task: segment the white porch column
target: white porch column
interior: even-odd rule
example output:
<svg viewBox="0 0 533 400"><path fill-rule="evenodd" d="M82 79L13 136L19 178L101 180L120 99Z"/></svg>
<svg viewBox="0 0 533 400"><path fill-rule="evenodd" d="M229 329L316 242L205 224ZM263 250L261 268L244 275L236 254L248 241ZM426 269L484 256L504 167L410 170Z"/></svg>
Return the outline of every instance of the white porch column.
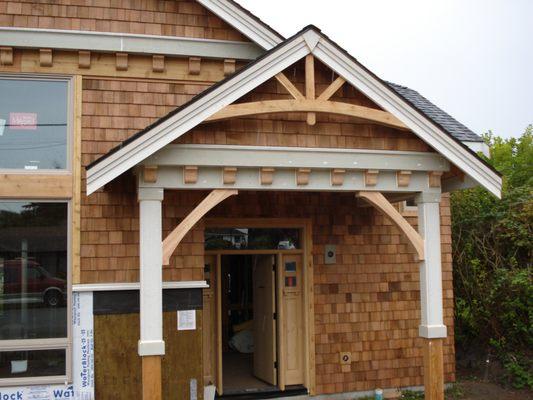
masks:
<svg viewBox="0 0 533 400"><path fill-rule="evenodd" d="M419 232L424 240L424 248L425 260L420 263L421 318L421 324L419 328L419 336L426 338L445 338L447 335L447 329L443 322L443 303L442 280L441 255L440 212L440 194L435 194L421 193L417 198Z"/></svg>
<svg viewBox="0 0 533 400"><path fill-rule="evenodd" d="M423 347L425 400L444 400L443 340L447 335L447 329L443 322L443 303L442 280L440 223L440 194L421 193L417 196L419 232L424 240L424 248L425 260L420 263L421 320L419 328L419 335L424 338Z"/></svg>
<svg viewBox="0 0 533 400"><path fill-rule="evenodd" d="M138 343L138 352L140 356L159 356L165 354L165 345L162 334L163 330L162 323L162 203L164 190L160 188L138 188L138 194L140 217L140 339Z"/></svg>

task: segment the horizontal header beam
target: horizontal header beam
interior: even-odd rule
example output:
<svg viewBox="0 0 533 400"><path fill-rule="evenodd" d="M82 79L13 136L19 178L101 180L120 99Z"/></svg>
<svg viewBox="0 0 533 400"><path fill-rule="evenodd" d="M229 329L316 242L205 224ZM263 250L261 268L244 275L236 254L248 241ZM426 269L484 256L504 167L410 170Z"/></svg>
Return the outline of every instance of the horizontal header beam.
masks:
<svg viewBox="0 0 533 400"><path fill-rule="evenodd" d="M276 147L211 145L169 145L145 160L142 164L153 166L178 166L243 167L300 168L327 169L335 168L354 169L398 170L421 171L447 171L451 168L449 162L443 157L436 153L376 150Z"/></svg>
<svg viewBox="0 0 533 400"><path fill-rule="evenodd" d="M178 57L193 57L248 60L254 60L264 52L258 45L250 42L244 42L217 40L167 36L143 35L87 31L0 27L0 42L4 47L27 48L46 48L68 50L86 50L98 52L115 52L149 54L159 54Z"/></svg>

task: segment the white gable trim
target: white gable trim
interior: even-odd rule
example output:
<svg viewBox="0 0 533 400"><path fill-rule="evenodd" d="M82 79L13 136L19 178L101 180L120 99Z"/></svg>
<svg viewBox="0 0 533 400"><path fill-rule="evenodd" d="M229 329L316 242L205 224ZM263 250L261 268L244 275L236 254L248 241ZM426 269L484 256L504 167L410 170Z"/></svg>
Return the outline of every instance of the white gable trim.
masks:
<svg viewBox="0 0 533 400"><path fill-rule="evenodd" d="M496 196L501 197L502 178L489 168L476 156L468 151L445 132L438 128L426 117L418 111L410 106L407 102L358 64L354 62L346 53L340 50L328 40L322 36L312 53L320 60L344 78L353 86L359 90L381 107L392 114L406 125L418 136L460 169Z"/></svg>
<svg viewBox="0 0 533 400"><path fill-rule="evenodd" d="M250 14L243 10L231 1L223 0L196 0L216 15L221 18L264 49L269 50L283 41L283 38L264 25Z"/></svg>
<svg viewBox="0 0 533 400"><path fill-rule="evenodd" d="M199 124L215 113L304 57L311 52L304 36L311 27L257 61L188 106L88 169L87 174L87 193L90 194L156 152ZM492 193L499 197L501 189L501 178L477 157L433 124L429 119L413 108L396 94L323 36L319 33L320 37L312 52L315 56L384 109L390 112L407 126L417 135L452 163Z"/></svg>

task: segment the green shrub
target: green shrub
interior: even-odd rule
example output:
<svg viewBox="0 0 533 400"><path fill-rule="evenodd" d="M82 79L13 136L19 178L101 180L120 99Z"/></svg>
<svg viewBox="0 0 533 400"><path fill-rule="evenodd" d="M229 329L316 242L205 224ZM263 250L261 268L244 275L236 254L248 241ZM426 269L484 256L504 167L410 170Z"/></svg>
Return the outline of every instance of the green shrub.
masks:
<svg viewBox="0 0 533 400"><path fill-rule="evenodd" d="M424 400L424 392L420 391L417 391L406 390L402 391L400 396L400 400Z"/></svg>

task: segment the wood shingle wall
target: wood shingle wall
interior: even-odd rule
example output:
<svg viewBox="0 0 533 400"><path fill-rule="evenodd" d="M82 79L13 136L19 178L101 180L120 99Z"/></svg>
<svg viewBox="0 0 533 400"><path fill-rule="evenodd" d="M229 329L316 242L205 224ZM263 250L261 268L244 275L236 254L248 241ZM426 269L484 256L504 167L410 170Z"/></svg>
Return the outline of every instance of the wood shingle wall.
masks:
<svg viewBox="0 0 533 400"><path fill-rule="evenodd" d="M189 0L83 0L74 1L68 0L23 0L21 1L0 1L0 26L11 26L16 27L91 31L190 37L197 38L244 41L250 41L222 20L204 8L197 1Z"/></svg>

